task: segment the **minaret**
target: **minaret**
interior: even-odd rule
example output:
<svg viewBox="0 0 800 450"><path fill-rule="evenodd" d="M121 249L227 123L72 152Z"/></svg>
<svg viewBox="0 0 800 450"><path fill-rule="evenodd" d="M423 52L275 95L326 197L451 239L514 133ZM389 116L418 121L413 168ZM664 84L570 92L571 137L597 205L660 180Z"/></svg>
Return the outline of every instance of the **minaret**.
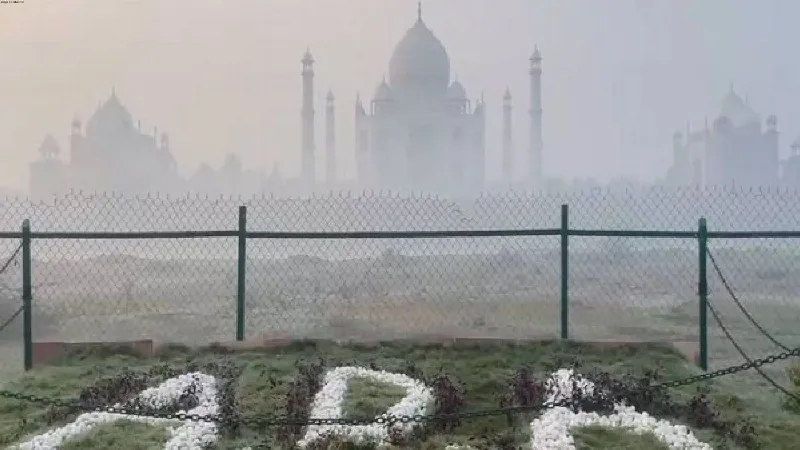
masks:
<svg viewBox="0 0 800 450"><path fill-rule="evenodd" d="M312 185L315 180L315 160L314 127L313 84L314 72L313 68L314 60L309 49L307 49L302 60L303 100L301 116L302 116L302 160L301 164L302 178L305 183Z"/></svg>
<svg viewBox="0 0 800 450"><path fill-rule="evenodd" d="M369 159L368 129L369 119L363 104L360 93L357 93L355 104L355 146L358 182L365 187L370 181L371 177Z"/></svg>
<svg viewBox="0 0 800 450"><path fill-rule="evenodd" d="M530 67L529 71L530 79L530 138L529 147L530 169L529 175L532 182L536 185L542 184L542 153L543 149L542 130L542 88L541 84L542 66L542 57L537 45L530 60Z"/></svg>
<svg viewBox="0 0 800 450"><path fill-rule="evenodd" d="M507 88L503 98L503 162L503 184L510 184L513 180L513 159L512 136L512 97L509 89Z"/></svg>
<svg viewBox="0 0 800 450"><path fill-rule="evenodd" d="M331 90L329 90L326 99L326 180L329 184L333 184L336 180L336 161L335 138L335 116L334 97Z"/></svg>

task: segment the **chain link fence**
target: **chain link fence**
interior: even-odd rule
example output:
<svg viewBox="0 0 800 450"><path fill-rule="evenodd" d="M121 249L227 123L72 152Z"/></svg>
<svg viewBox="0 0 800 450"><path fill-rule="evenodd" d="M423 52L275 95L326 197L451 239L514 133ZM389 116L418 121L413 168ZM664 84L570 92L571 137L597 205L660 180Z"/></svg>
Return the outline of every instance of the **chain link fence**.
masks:
<svg viewBox="0 0 800 450"><path fill-rule="evenodd" d="M699 321L697 220L704 216L713 232L737 231L788 232L800 229L800 191L714 189L652 189L633 191L596 190L580 192L490 194L471 201L361 193L297 199L274 198L130 197L73 193L45 203L13 198L0 199L0 260L20 245L19 230L24 219L30 220L32 232L33 341L110 341L142 339L199 344L235 338L238 300L244 300L245 337L317 338L373 340L431 336L519 338L556 338L561 335L565 274L562 269L561 204L569 204L568 291L568 337L588 341L665 341L697 343ZM800 316L798 296L800 246L796 240L712 238L708 244L739 298L756 319L791 346L798 345L796 318ZM733 332L755 356L775 350L746 323L712 268L708 270L711 300ZM16 263L0 276L0 323L20 306L21 267ZM0 361L20 362L21 320L0 332ZM709 320L711 366L722 367L739 360ZM237 212L243 204L247 211L246 259L239 262ZM436 236L413 237L382 236L378 233L431 231L445 230ZM492 235L492 230L541 230L537 235ZM240 269L244 269L243 299L238 299ZM650 237L632 237L634 231L652 232ZM314 235L353 232L361 235ZM128 233L145 233L131 239Z"/></svg>
<svg viewBox="0 0 800 450"><path fill-rule="evenodd" d="M19 239L0 239L0 386L3 380L9 379L20 372L22 368L23 341L21 340L22 332L22 322L19 318L22 305L21 298L21 267L19 263L19 252L21 248Z"/></svg>

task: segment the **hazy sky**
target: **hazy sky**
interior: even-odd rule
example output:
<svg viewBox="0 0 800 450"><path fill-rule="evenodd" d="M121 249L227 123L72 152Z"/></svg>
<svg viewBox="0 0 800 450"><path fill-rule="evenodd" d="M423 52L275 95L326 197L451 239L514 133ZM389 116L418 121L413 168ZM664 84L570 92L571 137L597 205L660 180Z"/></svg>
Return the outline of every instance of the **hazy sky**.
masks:
<svg viewBox="0 0 800 450"><path fill-rule="evenodd" d="M324 97L329 86L337 97L338 164L353 177L353 106L357 91L369 99L387 68L393 47L416 17L416 0L25 0L24 4L0 4L0 186L27 187L28 166L45 134L51 132L66 151L71 118L86 120L115 85L119 97L145 129L168 130L174 152L185 174L204 161L218 167L227 153L237 152L248 166L269 168L277 161L288 175L298 172L300 141L300 58L308 44L317 61L317 147L322 153ZM622 174L649 180L664 174L671 159L671 134L689 121L699 128L705 115L714 116L720 100L732 82L762 116L778 114L783 153L800 130L800 65L795 50L800 2L788 0L429 0L423 3L424 19L448 49L452 67L473 98L483 93L488 106L489 176L499 172L501 97L507 85L515 98L515 144L520 153L527 139L527 61L536 43L544 55L544 161L546 175L605 179Z"/></svg>

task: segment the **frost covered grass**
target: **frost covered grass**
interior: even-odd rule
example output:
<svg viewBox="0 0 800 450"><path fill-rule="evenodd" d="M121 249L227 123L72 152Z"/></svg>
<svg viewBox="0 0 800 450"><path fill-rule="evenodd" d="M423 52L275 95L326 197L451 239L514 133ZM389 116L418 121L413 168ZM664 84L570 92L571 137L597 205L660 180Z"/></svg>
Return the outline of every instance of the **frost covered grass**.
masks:
<svg viewBox="0 0 800 450"><path fill-rule="evenodd" d="M348 391L342 406L343 417L362 417L377 416L384 413L386 410L399 401L405 396L405 390L393 384L379 382L369 378L359 377L355 377L349 380Z"/></svg>
<svg viewBox="0 0 800 450"><path fill-rule="evenodd" d="M180 371L190 362L198 364L230 360L242 367L235 386L237 409L247 418L278 414L310 415L312 397L302 393L306 386L319 381L329 369L344 366L360 367L403 374L432 383L447 384L446 379L436 377L444 372L463 394L462 410L498 408L521 367L529 368L532 375L541 380L560 368L574 367L578 373L601 371L620 376L627 374L643 375L647 370L658 369L665 380L699 373L676 352L661 347L644 345L610 348L556 342L518 345L477 345L470 347L415 346L397 343L368 349L321 343L299 343L280 350L227 353L217 350L168 349L152 360L128 355L85 354L69 358L60 366L37 370L5 386L9 390L54 398L73 398L97 382L120 373L124 366L134 371L168 366ZM729 382L706 385L718 413L727 420L743 423L751 418L759 448L779 450L793 448L800 425L800 416L783 411L780 397L760 386L737 385ZM530 448L532 415L517 415L511 418L499 415L466 420L440 427L429 427L414 435L406 448L441 449L450 444L467 444L474 448ZM24 438L72 421L75 414L9 399L0 399L0 446L5 446ZM66 449L111 447L123 450L162 448L167 435L163 428L143 424L119 424L96 427L92 433L64 444ZM366 378L351 378L342 408L343 417L374 417L404 396L405 390ZM573 430L577 450L623 449L627 450L660 449L648 434L636 435L584 426ZM285 448L287 430L245 426L233 437L222 435L215 448L237 450L250 445L261 445L276 449ZM698 439L717 448L746 448L716 434L708 428L693 429ZM744 390L758 390L765 401L752 405L739 401L737 395ZM671 391L676 402L692 399L698 386ZM324 358L324 371L307 369ZM164 379L157 376L147 381L149 386L156 385ZM334 442L328 448L351 448Z"/></svg>
<svg viewBox="0 0 800 450"><path fill-rule="evenodd" d="M636 434L617 429L611 429L598 426L591 426L578 428L573 431L576 447L581 448L604 448L620 450L636 450L648 448L654 450L669 450L668 446L658 440L652 433L648 434Z"/></svg>
<svg viewBox="0 0 800 450"><path fill-rule="evenodd" d="M128 421L122 421L112 424L106 424L99 426L83 436L73 439L62 446L61 450L79 450L124 448L130 450L160 450L164 447L161 443L168 441L168 433L164 427L145 423Z"/></svg>

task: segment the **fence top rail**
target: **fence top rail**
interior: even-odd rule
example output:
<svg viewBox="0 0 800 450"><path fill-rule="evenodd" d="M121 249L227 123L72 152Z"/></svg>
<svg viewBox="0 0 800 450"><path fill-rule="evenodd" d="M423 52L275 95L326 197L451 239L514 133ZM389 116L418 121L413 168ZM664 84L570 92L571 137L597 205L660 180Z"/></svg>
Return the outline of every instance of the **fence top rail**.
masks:
<svg viewBox="0 0 800 450"><path fill-rule="evenodd" d="M619 237L642 238L697 238L699 232L695 231L680 231L658 230L623 230L589 229L568 229L567 234L571 236L592 237Z"/></svg>
<svg viewBox="0 0 800 450"><path fill-rule="evenodd" d="M729 239L749 239L760 238L773 239L788 238L795 239L800 238L800 231L708 231L708 238Z"/></svg>
<svg viewBox="0 0 800 450"><path fill-rule="evenodd" d="M509 237L532 236L557 236L561 234L561 230L557 228L549 228L547 229L513 229L479 230L403 231L354 231L332 232L247 232L246 236L250 238L263 239L399 239L432 238L484 237Z"/></svg>
<svg viewBox="0 0 800 450"><path fill-rule="evenodd" d="M237 237L240 233L236 230L211 230L209 231L163 231L141 232L31 232L31 239L54 239L97 240L105 239L114 240L162 239L185 239L208 238Z"/></svg>
<svg viewBox="0 0 800 450"><path fill-rule="evenodd" d="M437 231L393 231L291 232L248 231L244 233L244 238L263 239L402 239L429 238L490 237L560 236L563 231L559 228L540 229L443 230ZM206 231L98 232L49 232L31 231L31 239L118 240L172 239L221 238L239 237L241 233L237 230L212 230ZM570 236L589 237L669 238L689 239L698 237L698 231L634 230L590 229L567 229L566 234ZM707 235L708 239L800 239L800 231L709 231ZM0 239L23 239L23 232L0 232Z"/></svg>

